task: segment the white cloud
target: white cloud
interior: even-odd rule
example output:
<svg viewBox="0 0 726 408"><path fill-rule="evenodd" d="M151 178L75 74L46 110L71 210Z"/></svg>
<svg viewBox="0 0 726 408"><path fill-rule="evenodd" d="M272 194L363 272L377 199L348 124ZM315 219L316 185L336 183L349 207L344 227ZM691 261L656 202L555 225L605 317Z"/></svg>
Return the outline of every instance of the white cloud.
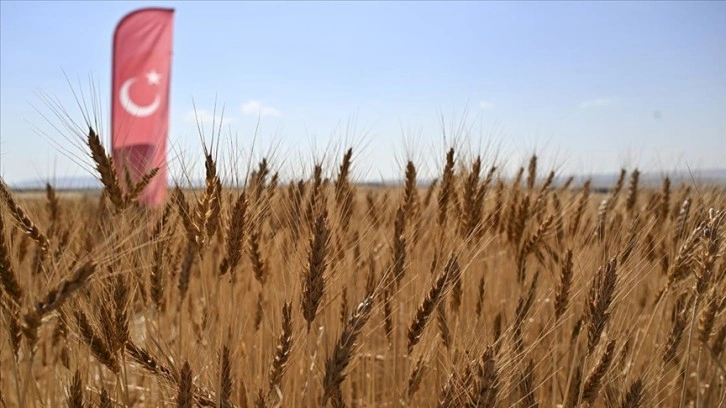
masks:
<svg viewBox="0 0 726 408"><path fill-rule="evenodd" d="M218 125L220 121L226 124L237 122L235 118L228 115L226 113L222 117L222 112L218 110L215 114L212 111L196 109L198 110L189 110L185 116L186 121L191 123L210 124L215 123L213 124Z"/></svg>
<svg viewBox="0 0 726 408"><path fill-rule="evenodd" d="M256 100L250 100L242 105L241 109L243 114L247 115L262 116L262 117L269 116L281 116L281 112L273 107L264 105L260 101Z"/></svg>
<svg viewBox="0 0 726 408"><path fill-rule="evenodd" d="M610 106L613 104L613 99L607 98L596 98L598 99L589 100L581 102L579 106L582 109L598 108Z"/></svg>
<svg viewBox="0 0 726 408"><path fill-rule="evenodd" d="M479 104L479 108L483 110L490 109L494 107L494 104L490 102L486 101L481 101Z"/></svg>

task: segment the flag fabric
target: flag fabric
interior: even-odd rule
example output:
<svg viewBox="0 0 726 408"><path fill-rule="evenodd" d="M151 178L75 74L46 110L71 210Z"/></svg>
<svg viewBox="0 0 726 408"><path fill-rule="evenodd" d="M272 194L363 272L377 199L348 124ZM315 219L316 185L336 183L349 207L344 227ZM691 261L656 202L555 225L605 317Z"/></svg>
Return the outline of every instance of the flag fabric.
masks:
<svg viewBox="0 0 726 408"><path fill-rule="evenodd" d="M174 9L147 8L134 11L123 18L116 27L113 42L111 136L113 157L119 179L124 188L128 188L126 181L129 175L133 183L157 166L159 171L139 197L139 201L146 206L158 206L164 202L167 186L167 164L166 159L169 124L169 103Z"/></svg>

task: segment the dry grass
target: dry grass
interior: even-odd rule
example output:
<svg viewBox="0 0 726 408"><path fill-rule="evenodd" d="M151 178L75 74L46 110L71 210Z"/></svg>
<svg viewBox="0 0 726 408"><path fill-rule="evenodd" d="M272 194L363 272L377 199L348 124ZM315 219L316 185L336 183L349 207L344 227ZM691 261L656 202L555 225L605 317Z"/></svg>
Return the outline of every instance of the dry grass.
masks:
<svg viewBox="0 0 726 408"><path fill-rule="evenodd" d="M261 161L244 189L222 186L215 157L205 148L206 185L198 191L175 188L166 206L157 210L139 209L135 198L156 172L122 184L97 135L90 130L87 143L105 189L101 198L68 196L48 186L44 197L22 199L0 183L0 335L0 407L72 406L349 407L423 406L460 407L655 407L717 407L726 405L726 328L725 191L722 187L674 185L666 178L659 189L644 188L638 171L624 171L609 193L595 192L589 183L558 182L554 172L539 172L536 155L509 180L479 157L464 163L452 148L443 155L440 182L421 187L414 162L406 162L401 188L364 188L352 182L353 150L346 150L331 174L318 162L310 179L281 184L269 161Z"/></svg>

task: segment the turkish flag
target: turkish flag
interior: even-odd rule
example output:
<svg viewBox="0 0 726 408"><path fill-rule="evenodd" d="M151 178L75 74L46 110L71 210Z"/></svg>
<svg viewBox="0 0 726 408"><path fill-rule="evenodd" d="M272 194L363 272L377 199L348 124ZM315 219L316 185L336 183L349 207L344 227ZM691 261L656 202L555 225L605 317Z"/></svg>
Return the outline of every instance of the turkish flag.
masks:
<svg viewBox="0 0 726 408"><path fill-rule="evenodd" d="M166 156L169 125L169 104L173 22L173 9L147 8L135 11L125 16L116 27L113 44L112 89L112 114L111 118L113 158L121 184L127 189L126 181L128 173L134 183L156 166L159 170L139 198L140 202L148 206L156 206L164 202L167 186L167 169Z"/></svg>

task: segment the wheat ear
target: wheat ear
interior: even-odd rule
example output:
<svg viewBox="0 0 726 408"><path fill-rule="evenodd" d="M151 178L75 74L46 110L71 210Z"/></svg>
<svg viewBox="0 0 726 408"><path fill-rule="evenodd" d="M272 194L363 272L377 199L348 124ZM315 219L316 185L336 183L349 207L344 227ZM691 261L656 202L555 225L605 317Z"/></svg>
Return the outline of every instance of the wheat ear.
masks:
<svg viewBox="0 0 726 408"><path fill-rule="evenodd" d="M323 380L323 395L321 399L321 404L324 408L331 397L340 396L340 386L346 376L345 372L355 353L356 344L364 326L369 318L373 303L373 294L370 294L359 304L348 320L334 348L333 352L326 361L325 368L325 374Z"/></svg>
<svg viewBox="0 0 726 408"><path fill-rule="evenodd" d="M410 355L414 347L420 340L422 334L432 314L442 297L449 280L450 273L458 264L456 256L452 254L443 271L436 280L430 289L423 301L418 308L415 316L408 330L408 347L407 345L408 354Z"/></svg>

